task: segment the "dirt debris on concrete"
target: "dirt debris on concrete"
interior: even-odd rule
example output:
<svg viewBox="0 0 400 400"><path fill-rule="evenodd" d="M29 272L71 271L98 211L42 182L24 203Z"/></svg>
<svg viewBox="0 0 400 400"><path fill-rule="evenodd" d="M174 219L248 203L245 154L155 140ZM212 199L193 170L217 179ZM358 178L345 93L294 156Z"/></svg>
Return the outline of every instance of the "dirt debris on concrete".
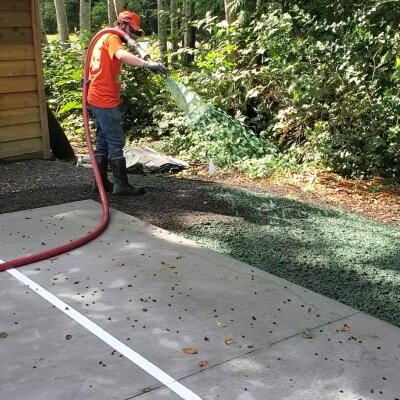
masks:
<svg viewBox="0 0 400 400"><path fill-rule="evenodd" d="M309 175L288 177L286 181L252 181L235 174L208 177L206 166L196 168L196 174L188 179L177 176L130 176L131 183L147 187L146 195L138 197L109 197L111 207L165 229L179 233L209 247L349 305L400 326L400 269L399 192L397 187L387 187L377 180L367 181L338 180L329 175ZM5 213L93 198L92 189L92 170L78 167L72 162L31 160L0 165L0 213ZM342 211L348 211L359 214L347 214ZM245 193L236 189L246 189Z"/></svg>

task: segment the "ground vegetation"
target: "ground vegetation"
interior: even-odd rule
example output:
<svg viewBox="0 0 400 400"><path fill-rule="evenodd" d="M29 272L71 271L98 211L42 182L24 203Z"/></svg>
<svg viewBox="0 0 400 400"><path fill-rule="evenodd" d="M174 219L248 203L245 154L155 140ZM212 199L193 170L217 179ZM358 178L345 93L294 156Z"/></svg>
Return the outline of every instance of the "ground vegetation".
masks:
<svg viewBox="0 0 400 400"><path fill-rule="evenodd" d="M399 2L374 0L347 2L340 1L315 3L307 0L293 2L279 1L257 2L256 11L247 0L230 2L229 9L235 9L228 23L223 2L206 2L196 2L189 25L196 30L195 48L180 46L177 51L162 56L168 60L170 74L178 81L191 88L209 102L240 121L255 134L260 151L249 156L224 158L219 166L234 165L253 177L265 177L280 169L317 167L349 177L363 178L377 176L393 180L399 180L400 126L399 122L400 100L400 36L396 27L399 22ZM216 138L192 134L184 117L171 97L163 80L140 71L124 71L123 103L125 127L131 139L148 136L165 142L169 151L181 157L193 157L189 150L196 146L210 148L209 142ZM69 50L53 43L52 47L45 47L45 69L48 98L67 130L79 134L81 124L79 100L81 92L80 78L84 49L77 45ZM135 1L126 5L142 13L144 29L149 33L157 33L157 3ZM107 22L107 11L103 1L92 1L92 26L96 29ZM182 3L174 4L174 37L168 36L169 40L184 39L187 16L177 22L176 15L182 15ZM71 30L77 25L76 2L70 0L66 3ZM50 3L43 0L44 23L48 30L55 29L49 15ZM158 51L157 36L149 36L148 45L156 56ZM170 34L171 26L163 22L164 33ZM201 162L212 158L213 154L204 154ZM166 6L163 15L169 12ZM231 146L232 153L238 150Z"/></svg>

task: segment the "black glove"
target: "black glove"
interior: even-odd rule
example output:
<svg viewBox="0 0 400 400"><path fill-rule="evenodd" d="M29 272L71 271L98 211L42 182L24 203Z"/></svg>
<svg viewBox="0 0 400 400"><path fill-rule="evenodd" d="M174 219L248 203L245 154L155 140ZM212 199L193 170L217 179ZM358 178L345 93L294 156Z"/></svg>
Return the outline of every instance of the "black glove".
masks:
<svg viewBox="0 0 400 400"><path fill-rule="evenodd" d="M148 69L154 73L159 74L164 77L165 77L168 75L168 71L167 70L163 65L149 60L150 61L146 61L143 66L144 68Z"/></svg>

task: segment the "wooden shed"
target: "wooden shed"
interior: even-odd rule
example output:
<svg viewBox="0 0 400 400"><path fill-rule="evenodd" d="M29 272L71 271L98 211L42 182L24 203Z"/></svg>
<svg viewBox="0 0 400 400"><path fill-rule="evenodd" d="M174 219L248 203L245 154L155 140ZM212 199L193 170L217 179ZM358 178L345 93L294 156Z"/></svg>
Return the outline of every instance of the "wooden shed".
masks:
<svg viewBox="0 0 400 400"><path fill-rule="evenodd" d="M0 0L0 161L28 158L50 158L49 135L45 100L41 44L40 16L38 0Z"/></svg>

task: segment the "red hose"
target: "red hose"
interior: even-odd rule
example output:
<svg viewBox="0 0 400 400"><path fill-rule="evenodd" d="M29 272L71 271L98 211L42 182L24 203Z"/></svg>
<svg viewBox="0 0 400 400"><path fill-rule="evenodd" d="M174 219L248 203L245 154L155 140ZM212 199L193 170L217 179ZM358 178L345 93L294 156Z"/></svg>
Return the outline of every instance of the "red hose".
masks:
<svg viewBox="0 0 400 400"><path fill-rule="evenodd" d="M89 45L86 55L84 69L84 79L82 101L83 116L86 141L92 163L93 170L97 186L99 189L100 199L103 211L101 223L97 226L95 230L89 232L84 236L68 243L45 251L0 263L0 272L32 263L48 259L67 252L79 247L98 237L107 227L109 220L109 208L107 196L102 181L97 163L95 161L95 156L89 124L89 120L87 104L87 99L89 79L89 68L92 51L98 39L105 33L113 33L119 35L124 41L127 35L121 30L114 28L108 28L100 31L94 36Z"/></svg>

